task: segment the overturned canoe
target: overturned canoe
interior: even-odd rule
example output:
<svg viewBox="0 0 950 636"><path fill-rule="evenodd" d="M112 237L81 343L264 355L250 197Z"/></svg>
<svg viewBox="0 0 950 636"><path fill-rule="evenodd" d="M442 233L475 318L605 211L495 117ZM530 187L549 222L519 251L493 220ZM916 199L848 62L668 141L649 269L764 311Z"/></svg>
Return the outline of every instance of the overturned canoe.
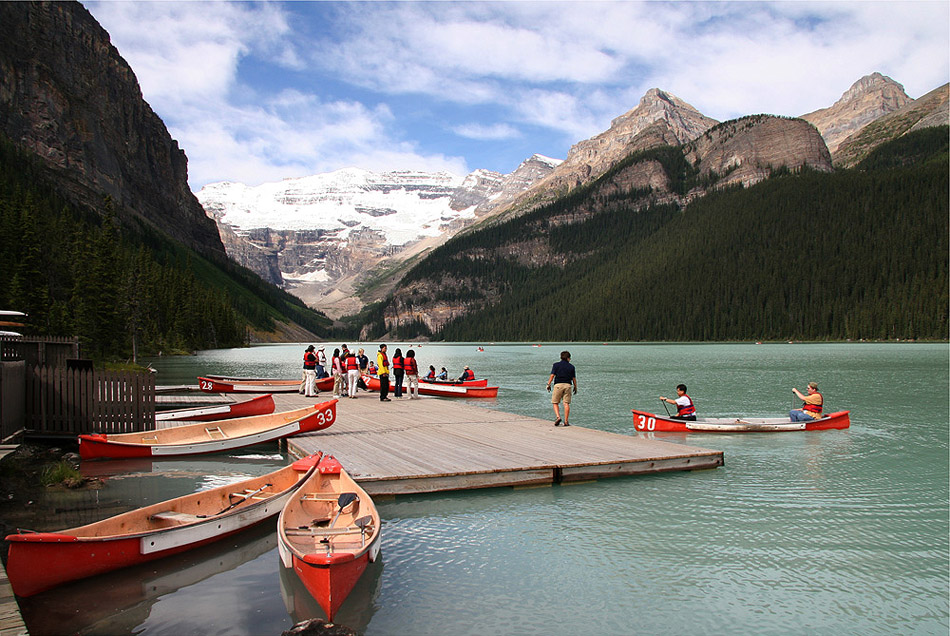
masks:
<svg viewBox="0 0 950 636"><path fill-rule="evenodd" d="M332 425L336 418L337 399L296 410L249 417L176 426L163 429L133 433L113 434L83 434L79 436L79 452L83 460L109 458L118 459L148 457L168 457L226 451L271 441L298 434L319 431Z"/></svg>
<svg viewBox="0 0 950 636"><path fill-rule="evenodd" d="M258 379L241 379L229 378L219 379L212 377L198 377L200 391L215 393L274 393L299 391L302 380ZM316 387L318 391L332 390L334 382L332 375L316 381Z"/></svg>
<svg viewBox="0 0 950 636"><path fill-rule="evenodd" d="M314 471L323 454L318 453L291 465L262 476L161 502L80 527L54 532L22 533L6 536L9 546L6 571L14 591L19 596L26 597L68 582L157 559L201 546L233 534L278 514L290 497Z"/></svg>
<svg viewBox="0 0 950 636"><path fill-rule="evenodd" d="M835 412L816 420L805 422L793 422L787 417L700 418L694 421L681 420L633 409L633 423L636 430L642 432L768 432L807 431L835 429L847 429L850 425L849 411Z"/></svg>
<svg viewBox="0 0 950 636"><path fill-rule="evenodd" d="M330 622L370 562L375 561L380 551L380 519L373 501L343 469L339 462L331 456L324 456L317 468L295 494L287 500L278 520L278 549L283 566L294 570L312 596L319 602Z"/></svg>
<svg viewBox="0 0 950 636"><path fill-rule="evenodd" d="M240 402L193 408L162 411L155 414L155 421L207 421L263 415L273 413L275 409L275 403L272 394L266 394Z"/></svg>
<svg viewBox="0 0 950 636"><path fill-rule="evenodd" d="M435 384L419 380L419 395L425 395L443 397L493 398L497 396L499 387L458 385L443 383ZM380 382L378 377L364 375L363 379L370 391L380 391ZM403 389L404 393L408 393L408 387L404 384Z"/></svg>

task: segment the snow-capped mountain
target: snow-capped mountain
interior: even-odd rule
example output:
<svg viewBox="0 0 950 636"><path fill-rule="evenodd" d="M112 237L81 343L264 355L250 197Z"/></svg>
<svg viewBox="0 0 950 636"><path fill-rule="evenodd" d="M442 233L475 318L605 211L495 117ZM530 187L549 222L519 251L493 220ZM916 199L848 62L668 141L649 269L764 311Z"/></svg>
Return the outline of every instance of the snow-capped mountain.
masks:
<svg viewBox="0 0 950 636"><path fill-rule="evenodd" d="M273 282L284 286L308 303L335 316L362 307L362 302L351 298L353 286L385 258L397 263L440 243L551 172L561 162L535 154L509 175L480 169L465 175L408 171L379 173L353 168L251 187L240 183L224 182L207 185L196 194L209 216L215 219L229 256Z"/></svg>

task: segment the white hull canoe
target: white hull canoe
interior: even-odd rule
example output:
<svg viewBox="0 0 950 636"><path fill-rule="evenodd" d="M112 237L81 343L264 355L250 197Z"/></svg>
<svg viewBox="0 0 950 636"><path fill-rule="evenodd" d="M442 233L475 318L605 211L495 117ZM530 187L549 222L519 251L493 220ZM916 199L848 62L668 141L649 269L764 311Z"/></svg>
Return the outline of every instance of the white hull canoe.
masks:
<svg viewBox="0 0 950 636"><path fill-rule="evenodd" d="M807 422L793 422L788 418L775 417L773 418L757 417L727 418L704 418L693 421L679 420L643 411L632 409L634 428L640 432L721 432L725 433L748 432L776 432L809 431L837 429L847 429L850 425L849 411L842 411L830 414L820 419Z"/></svg>
<svg viewBox="0 0 950 636"><path fill-rule="evenodd" d="M6 536L9 546L6 570L14 592L21 597L30 596L62 584L175 554L221 539L277 515L291 496L313 472L322 455L318 453L294 464L262 476L165 501L125 513L88 525L56 532L23 533Z"/></svg>
<svg viewBox="0 0 950 636"><path fill-rule="evenodd" d="M280 515L278 523L278 549L283 566L294 570L309 592L321 606L330 622L351 591L370 561L375 561L379 554L381 533L379 516L373 501L343 469L339 462L331 456L324 456L317 468L295 494L289 498Z"/></svg>
<svg viewBox="0 0 950 636"><path fill-rule="evenodd" d="M299 391L301 380L255 379L244 380L232 379L225 379L221 380L208 377L198 377L200 391L215 393L269 393L294 392ZM332 390L334 381L333 376L316 380L316 387L318 391Z"/></svg>
<svg viewBox="0 0 950 636"><path fill-rule="evenodd" d="M79 436L80 457L84 460L109 458L118 459L149 457L170 457L228 451L280 439L298 434L319 431L332 425L336 418L337 399L300 409L265 415L184 425L144 432L117 434L83 434Z"/></svg>
<svg viewBox="0 0 950 636"><path fill-rule="evenodd" d="M210 421L269 414L275 411L275 403L272 394L266 394L240 402L194 408L171 410L156 412L155 417L155 422L194 421Z"/></svg>

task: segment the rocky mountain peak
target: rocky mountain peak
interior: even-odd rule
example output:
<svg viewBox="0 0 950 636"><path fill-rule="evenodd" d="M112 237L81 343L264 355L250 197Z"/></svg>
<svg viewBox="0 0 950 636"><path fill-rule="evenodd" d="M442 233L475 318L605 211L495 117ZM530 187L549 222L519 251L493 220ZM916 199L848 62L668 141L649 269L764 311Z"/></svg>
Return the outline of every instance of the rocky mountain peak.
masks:
<svg viewBox="0 0 950 636"><path fill-rule="evenodd" d="M842 142L878 118L898 110L913 101L905 92L902 85L881 73L876 72L859 79L831 106L801 116L814 125L822 135L830 151L834 153Z"/></svg>
<svg viewBox="0 0 950 636"><path fill-rule="evenodd" d="M652 87L644 95L637 106L612 121L609 129L591 138L575 144L569 151L566 159L555 167L550 174L504 206L498 206L497 213L501 215L522 213L553 200L558 194L589 182L600 176L617 162L633 152L663 145L680 145L696 138L719 122L705 116L692 106L671 93Z"/></svg>

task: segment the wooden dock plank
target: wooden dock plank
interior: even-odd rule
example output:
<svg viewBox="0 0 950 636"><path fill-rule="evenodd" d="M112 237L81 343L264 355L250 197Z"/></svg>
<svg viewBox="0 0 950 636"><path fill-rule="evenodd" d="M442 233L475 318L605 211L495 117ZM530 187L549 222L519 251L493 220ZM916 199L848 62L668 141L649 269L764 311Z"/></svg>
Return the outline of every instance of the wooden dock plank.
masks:
<svg viewBox="0 0 950 636"><path fill-rule="evenodd" d="M419 400L398 399L381 403L376 395L361 393L358 399L341 399L337 407L338 420L327 430L288 439L289 448L297 454L309 454L321 450L335 455L370 494L402 494L488 487L529 485L664 471L713 468L723 465L723 452L579 427L554 427L550 421L484 408L451 399L425 397ZM326 394L310 399L294 394L274 394L279 410L287 410L333 398Z"/></svg>

